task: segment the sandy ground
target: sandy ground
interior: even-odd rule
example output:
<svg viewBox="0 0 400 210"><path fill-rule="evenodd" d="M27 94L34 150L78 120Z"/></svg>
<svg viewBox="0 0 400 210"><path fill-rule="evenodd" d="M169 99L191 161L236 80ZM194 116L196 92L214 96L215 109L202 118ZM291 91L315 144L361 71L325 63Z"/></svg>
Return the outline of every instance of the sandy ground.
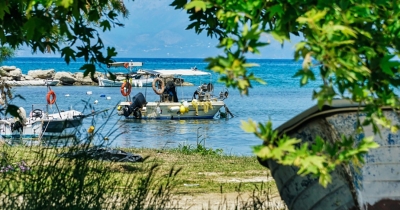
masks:
<svg viewBox="0 0 400 210"><path fill-rule="evenodd" d="M223 210L234 209L269 209L273 210L278 209L287 209L284 203L281 199L278 193L269 197L265 195L259 195L257 194L253 196L252 193L240 193L242 194L236 193L209 193L205 194L185 195L181 195L177 198L176 202L179 204L178 208L171 208L174 209L188 209L192 210L215 209ZM258 182L273 181L272 177L259 176L261 177L243 178L241 179L237 178L233 179L217 180L215 181L226 182ZM196 187L196 185L189 185L185 187ZM256 204L259 206L253 206Z"/></svg>
<svg viewBox="0 0 400 210"><path fill-rule="evenodd" d="M266 200L261 200L262 203L259 203L258 207L254 208L253 207L255 203L250 193L243 194L233 193L226 193L222 194L216 193L211 193L209 194L188 195L180 196L179 200L179 204L181 204L180 209L200 210L207 209L218 209L222 210L235 209L243 209L247 207L250 209L285 209L285 206L279 195L275 195L274 197L270 197L267 201L267 198L257 196L257 197Z"/></svg>

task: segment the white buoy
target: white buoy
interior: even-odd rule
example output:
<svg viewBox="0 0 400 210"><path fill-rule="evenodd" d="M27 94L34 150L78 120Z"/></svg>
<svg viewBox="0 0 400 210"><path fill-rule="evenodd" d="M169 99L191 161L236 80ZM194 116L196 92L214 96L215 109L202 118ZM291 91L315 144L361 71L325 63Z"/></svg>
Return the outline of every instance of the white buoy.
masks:
<svg viewBox="0 0 400 210"><path fill-rule="evenodd" d="M97 104L98 102L98 100L96 100L95 99L94 104Z"/></svg>
<svg viewBox="0 0 400 210"><path fill-rule="evenodd" d="M67 94L66 93L65 97L69 97L71 95Z"/></svg>
<svg viewBox="0 0 400 210"><path fill-rule="evenodd" d="M110 100L112 98L109 96L105 98L108 100Z"/></svg>
<svg viewBox="0 0 400 210"><path fill-rule="evenodd" d="M88 95L92 95L92 91L87 91L86 94Z"/></svg>

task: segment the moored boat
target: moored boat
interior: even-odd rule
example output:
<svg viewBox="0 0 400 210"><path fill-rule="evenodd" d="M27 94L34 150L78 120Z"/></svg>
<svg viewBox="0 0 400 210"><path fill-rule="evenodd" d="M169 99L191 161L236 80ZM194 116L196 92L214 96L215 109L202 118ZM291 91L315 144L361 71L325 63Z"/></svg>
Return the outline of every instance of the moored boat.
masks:
<svg viewBox="0 0 400 210"><path fill-rule="evenodd" d="M15 118L11 118L5 119L0 120L0 136L4 139L34 139L57 138L61 138L72 137L76 135L77 131L82 124L84 116L81 112L75 110L61 111L58 113L49 114L41 109L34 109L28 117ZM24 109L21 107L19 107L20 113L25 113Z"/></svg>
<svg viewBox="0 0 400 210"><path fill-rule="evenodd" d="M58 106L55 106L56 110L49 110L49 105L56 103L56 94L48 87L50 92L46 95L47 105L43 108L38 108L38 106L32 105L32 109L29 115L27 115L25 109L20 106L17 112L19 116L0 120L0 136L4 139L33 139L56 138L74 137L80 127L85 116L84 114L78 111L74 110L63 111L58 110Z"/></svg>
<svg viewBox="0 0 400 210"><path fill-rule="evenodd" d="M58 85L60 81L59 80L51 79L42 79L38 80L33 80L15 81L13 80L9 81L5 81L5 83L10 85L13 86L54 86Z"/></svg>
<svg viewBox="0 0 400 210"><path fill-rule="evenodd" d="M181 69L179 70L144 70L140 73L148 75L154 75L155 77L152 84L152 88L155 94L159 95L159 100L155 101L147 101L144 95L140 92L131 98L130 95L131 87L128 83L124 83L121 87L121 94L126 97L126 101L120 102L117 108L117 112L120 116L124 116L128 119L211 119L215 117L215 116L222 107L226 107L224 101L228 96L228 91L221 92L218 96L214 96L214 88L211 79L211 74L206 72L195 69L186 70ZM208 76L209 82L200 85L191 97L183 98L178 99L177 88L178 86L176 80L181 78L183 76Z"/></svg>
<svg viewBox="0 0 400 210"><path fill-rule="evenodd" d="M143 62L114 62L114 63L107 64L109 68L114 67L122 67L126 68L128 72L125 76L124 80L129 82L133 87L151 87L154 77L150 76L152 75L148 75L137 73L141 71L139 68L143 66ZM98 83L100 87L119 87L125 82L123 81L112 80L108 78L100 76L99 78L98 76Z"/></svg>

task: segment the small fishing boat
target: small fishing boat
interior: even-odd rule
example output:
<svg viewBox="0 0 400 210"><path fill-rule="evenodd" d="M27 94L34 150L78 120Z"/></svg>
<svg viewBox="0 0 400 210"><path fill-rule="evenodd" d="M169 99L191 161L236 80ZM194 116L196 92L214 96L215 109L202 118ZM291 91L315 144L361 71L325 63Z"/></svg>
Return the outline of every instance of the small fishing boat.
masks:
<svg viewBox="0 0 400 210"><path fill-rule="evenodd" d="M151 87L154 77L150 76L152 75L148 75L137 73L141 71L139 68L143 66L143 62L116 62L108 64L108 68L115 67L122 67L127 68L128 72L125 76L125 81L127 80L132 86L133 87ZM99 78L98 76L98 83L100 87L120 87L124 82L124 81L111 80L110 78L100 76Z"/></svg>
<svg viewBox="0 0 400 210"><path fill-rule="evenodd" d="M54 86L58 85L60 81L59 80L51 79L39 79L35 80L15 81L13 80L7 81L4 82L12 86Z"/></svg>
<svg viewBox="0 0 400 210"><path fill-rule="evenodd" d="M46 97L47 103L44 108L39 108L35 105L32 105L32 109L29 115L26 115L26 111L23 107L19 107L18 111L19 117L15 117L3 119L0 120L0 136L4 139L36 139L59 138L73 137L81 125L85 115L77 110L59 111L58 106L56 105L56 109L49 110L49 105L56 103L56 95L49 87L49 91Z"/></svg>
<svg viewBox="0 0 400 210"><path fill-rule="evenodd" d="M55 137L60 138L70 137L74 136L81 125L83 120L84 116L81 112L75 110L61 111L58 113L49 114L41 109L34 109L28 117L21 114L21 118L12 118L4 119L0 120L0 136L4 139L32 139L55 138ZM25 113L24 108L20 107L19 110L20 113Z"/></svg>
<svg viewBox="0 0 400 210"><path fill-rule="evenodd" d="M126 82L121 85L121 94L126 97L126 101L121 102L117 107L117 112L120 116L124 116L128 119L213 119L220 109L220 108L225 107L226 112L230 113L224 102L224 101L228 96L228 90L223 91L217 96L214 95L214 87L211 80L211 74L206 72L195 69L182 69L178 70L142 70L142 74L152 75L154 79L152 84L152 88L155 94L159 95L159 100L148 102L141 91L131 98L130 95L132 86ZM197 88L192 96L188 97L181 96L180 101L178 98L176 80L183 81L182 76L197 76L195 77L206 76L210 83L204 83ZM180 83L180 87L184 84Z"/></svg>

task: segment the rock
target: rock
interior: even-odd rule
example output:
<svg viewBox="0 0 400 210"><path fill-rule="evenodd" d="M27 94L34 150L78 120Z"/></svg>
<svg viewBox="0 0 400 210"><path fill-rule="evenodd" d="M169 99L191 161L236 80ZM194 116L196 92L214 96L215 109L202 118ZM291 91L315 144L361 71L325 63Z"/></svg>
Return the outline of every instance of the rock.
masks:
<svg viewBox="0 0 400 210"><path fill-rule="evenodd" d="M77 72L79 73L75 73L74 76L77 81L77 83L79 83L81 85L93 85L93 83L94 83L90 77L91 76L88 76L84 77L82 72Z"/></svg>
<svg viewBox="0 0 400 210"><path fill-rule="evenodd" d="M22 76L22 72L21 69L18 68L14 70L8 72L8 74L11 78L12 76L14 80L18 81L20 80Z"/></svg>
<svg viewBox="0 0 400 210"><path fill-rule="evenodd" d="M17 69L16 66L2 66L1 68L5 71L10 72L8 71L12 71L16 69Z"/></svg>
<svg viewBox="0 0 400 210"><path fill-rule="evenodd" d="M34 78L45 79L53 78L55 75L55 71L54 69L50 69L48 70L32 70L28 71L28 76L30 76Z"/></svg>
<svg viewBox="0 0 400 210"><path fill-rule="evenodd" d="M26 75L24 76L26 80L33 80L34 78L32 76Z"/></svg>
<svg viewBox="0 0 400 210"><path fill-rule="evenodd" d="M54 79L59 80L60 80L61 84L64 85L72 85L77 81L73 75L69 72L57 72L54 77Z"/></svg>
<svg viewBox="0 0 400 210"><path fill-rule="evenodd" d="M2 75L1 80L5 81L9 81L13 79L11 77L3 76Z"/></svg>

